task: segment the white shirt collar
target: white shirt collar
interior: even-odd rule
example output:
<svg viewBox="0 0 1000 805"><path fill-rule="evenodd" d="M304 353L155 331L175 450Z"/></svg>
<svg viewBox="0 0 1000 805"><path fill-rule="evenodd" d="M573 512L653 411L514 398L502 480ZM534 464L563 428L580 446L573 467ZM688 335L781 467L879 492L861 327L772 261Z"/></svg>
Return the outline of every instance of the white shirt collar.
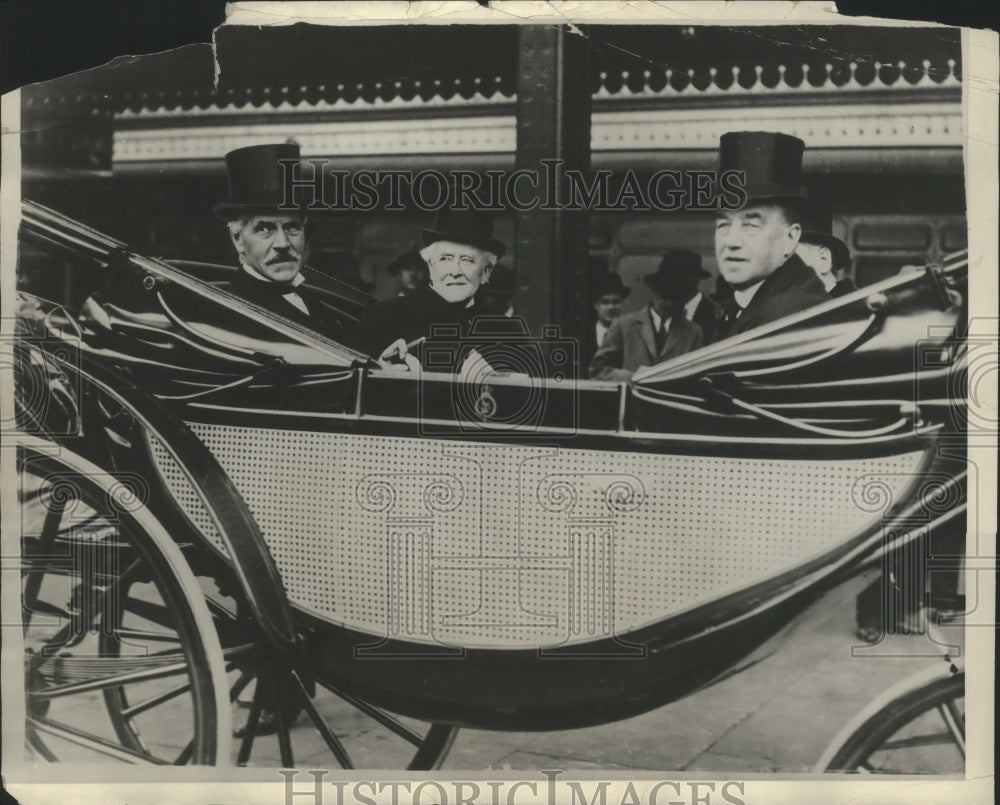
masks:
<svg viewBox="0 0 1000 805"><path fill-rule="evenodd" d="M664 328L668 328L672 319L669 318L663 319L652 304L648 307L653 323L654 331L658 331Z"/></svg>
<svg viewBox="0 0 1000 805"><path fill-rule="evenodd" d="M293 290L286 291L281 297L291 304L303 313L309 316L309 310L305 302L301 296ZM272 282L267 278L254 269L246 264L241 262L242 269L247 272L250 276L265 282ZM302 284L306 280L300 272L290 281L292 286L296 287Z"/></svg>
<svg viewBox="0 0 1000 805"><path fill-rule="evenodd" d="M741 309L745 309L749 305L756 293L761 287L765 280L759 282L746 288L739 290L734 290L734 298Z"/></svg>
<svg viewBox="0 0 1000 805"><path fill-rule="evenodd" d="M696 310L703 297L701 292L699 290L684 306L685 319L692 320Z"/></svg>
<svg viewBox="0 0 1000 805"><path fill-rule="evenodd" d="M609 328L599 321L597 321L595 327L596 344L599 348L603 343L603 341L608 332Z"/></svg>
<svg viewBox="0 0 1000 805"><path fill-rule="evenodd" d="M241 262L242 269L253 277L264 282L271 282L271 280L245 263L246 262ZM302 284L305 280L304 276L300 272L290 281L292 285L296 287Z"/></svg>

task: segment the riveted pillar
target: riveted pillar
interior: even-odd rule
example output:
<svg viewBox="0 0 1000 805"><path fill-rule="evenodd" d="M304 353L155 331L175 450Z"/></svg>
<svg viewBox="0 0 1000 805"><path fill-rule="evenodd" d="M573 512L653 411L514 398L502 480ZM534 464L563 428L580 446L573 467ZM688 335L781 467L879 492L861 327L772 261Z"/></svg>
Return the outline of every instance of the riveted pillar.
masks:
<svg viewBox="0 0 1000 805"><path fill-rule="evenodd" d="M540 335L543 324L558 324L564 336L578 337L583 333L587 303L585 290L588 254L588 210L561 210L560 198L565 198L565 187L560 186L563 171L569 169L590 173L591 98L586 40L563 26L525 26L518 27L517 133L516 168L538 176L537 187L526 178L516 182L520 205L534 207L516 212L515 251L517 286L514 302L518 314L526 318L533 334ZM542 160L560 160L559 170Z"/></svg>

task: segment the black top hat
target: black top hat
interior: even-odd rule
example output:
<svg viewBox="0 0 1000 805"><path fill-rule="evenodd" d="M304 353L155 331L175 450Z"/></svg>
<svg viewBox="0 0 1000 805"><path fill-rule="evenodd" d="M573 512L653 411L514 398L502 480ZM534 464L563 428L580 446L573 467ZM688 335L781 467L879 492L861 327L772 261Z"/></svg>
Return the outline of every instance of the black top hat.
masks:
<svg viewBox="0 0 1000 805"><path fill-rule="evenodd" d="M664 254L656 272L645 276L644 281L653 291L663 294L673 291L685 289L710 276L709 272L703 269L701 255L689 250L681 249L676 249Z"/></svg>
<svg viewBox="0 0 1000 805"><path fill-rule="evenodd" d="M590 284L590 298L592 302L597 300L606 295L617 295L624 299L630 295L631 289L623 283L621 277L618 273L610 271L605 271L601 273L597 273L591 277Z"/></svg>
<svg viewBox="0 0 1000 805"><path fill-rule="evenodd" d="M252 213L275 212L302 213L302 206L285 199L285 170L279 160L293 160L298 163L300 156L300 146L294 143L249 146L234 150L226 154L226 162L229 185L229 199L214 205L213 212L217 217L226 220Z"/></svg>
<svg viewBox="0 0 1000 805"><path fill-rule="evenodd" d="M832 213L828 207L817 204L811 204L803 213L801 242L815 244L828 248L831 252L834 271L850 268L851 259L849 249L843 241L833 235L833 218Z"/></svg>
<svg viewBox="0 0 1000 805"><path fill-rule="evenodd" d="M805 144L800 138L777 132L744 132L727 132L720 137L717 171L718 175L731 170L742 171L745 177L744 186L748 202L806 199L807 195L802 183L802 160Z"/></svg>
<svg viewBox="0 0 1000 805"><path fill-rule="evenodd" d="M473 246L494 253L498 262L505 252L504 244L493 237L494 217L493 213L473 209L461 210L442 208L437 215L434 228L423 230L423 239L425 246L441 240Z"/></svg>

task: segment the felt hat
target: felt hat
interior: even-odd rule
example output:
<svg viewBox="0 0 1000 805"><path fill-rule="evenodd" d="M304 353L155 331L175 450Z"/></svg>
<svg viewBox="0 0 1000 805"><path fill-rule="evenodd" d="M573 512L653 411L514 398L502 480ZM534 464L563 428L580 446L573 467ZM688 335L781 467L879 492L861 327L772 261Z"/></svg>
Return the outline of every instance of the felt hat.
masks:
<svg viewBox="0 0 1000 805"><path fill-rule="evenodd" d="M505 252L505 245L493 237L494 216L491 212L472 209L463 210L443 208L438 212L433 229L423 229L424 246L439 241L447 241L476 247L495 254L498 262Z"/></svg>
<svg viewBox="0 0 1000 805"><path fill-rule="evenodd" d="M683 290L710 276L710 273L702 268L702 257L698 253L684 249L675 249L665 254L655 272L644 277L645 284L658 294L667 295L674 291Z"/></svg>
<svg viewBox="0 0 1000 805"><path fill-rule="evenodd" d="M849 249L843 241L833 235L833 216L829 208L823 205L812 204L805 210L801 224L802 228L800 242L819 245L828 248L831 253L834 271L850 268L851 258Z"/></svg>
<svg viewBox="0 0 1000 805"><path fill-rule="evenodd" d="M617 272L605 271L594 275L590 278L590 296L591 302L595 302L602 297L608 295L619 295L623 300L630 295L631 289L623 283L621 276Z"/></svg>
<svg viewBox="0 0 1000 805"><path fill-rule="evenodd" d="M230 220L242 215L280 212L292 214L304 212L302 205L285 198L285 169L281 161L288 160L296 162L300 161L300 147L294 143L273 144L249 146L230 151L226 155L229 195L227 199L216 204L212 211L219 219Z"/></svg>

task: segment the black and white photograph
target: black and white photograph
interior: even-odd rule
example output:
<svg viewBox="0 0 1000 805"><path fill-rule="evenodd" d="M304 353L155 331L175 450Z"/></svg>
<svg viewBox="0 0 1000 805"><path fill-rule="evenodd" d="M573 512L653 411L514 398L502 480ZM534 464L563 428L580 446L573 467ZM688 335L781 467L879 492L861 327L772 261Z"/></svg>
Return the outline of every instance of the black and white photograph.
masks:
<svg viewBox="0 0 1000 805"><path fill-rule="evenodd" d="M291 3L236 3L206 41L25 85L4 96L2 230L3 782L21 802L521 803L735 805L790 801L989 801L993 776L997 414L997 33L926 22L840 17L809 3L711 4L702 17L652 2L615 17L572 4L383 4Z"/></svg>

